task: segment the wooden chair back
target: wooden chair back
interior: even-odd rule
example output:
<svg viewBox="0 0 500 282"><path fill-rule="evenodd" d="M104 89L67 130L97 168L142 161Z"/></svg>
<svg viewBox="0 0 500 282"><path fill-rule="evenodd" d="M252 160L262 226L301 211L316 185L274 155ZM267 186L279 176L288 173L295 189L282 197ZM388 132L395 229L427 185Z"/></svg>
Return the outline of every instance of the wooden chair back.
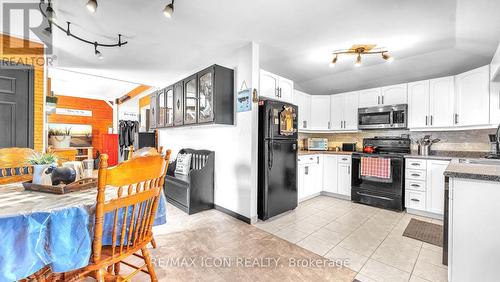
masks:
<svg viewBox="0 0 500 282"><path fill-rule="evenodd" d="M32 180L33 168L30 164L27 163L28 158L35 154L35 150L28 148L4 148L0 150L0 184L15 183L15 182L26 181Z"/></svg>
<svg viewBox="0 0 500 282"><path fill-rule="evenodd" d="M158 149L151 147L145 147L138 150L137 151L135 150L133 145L132 144L129 148L129 151L127 160L130 160L134 158L141 157L150 156L161 155L162 153L163 148L161 145Z"/></svg>
<svg viewBox="0 0 500 282"><path fill-rule="evenodd" d="M122 163L109 169L107 163L108 157L105 153L101 156L98 180L98 188L93 245L93 255L92 260L94 264L99 264L101 259L104 216L111 212L113 220L111 255L112 261L120 260L145 247L152 239L152 227L155 219L159 198L162 190L171 152L169 149L164 158L160 155L137 158ZM105 200L105 191L107 186L117 187L117 197L109 200Z"/></svg>

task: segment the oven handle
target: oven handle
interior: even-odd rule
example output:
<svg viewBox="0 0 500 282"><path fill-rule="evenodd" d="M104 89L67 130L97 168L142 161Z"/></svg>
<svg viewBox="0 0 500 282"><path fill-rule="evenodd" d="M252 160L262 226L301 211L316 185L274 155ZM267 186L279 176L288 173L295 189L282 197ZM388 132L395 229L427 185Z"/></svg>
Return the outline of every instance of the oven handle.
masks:
<svg viewBox="0 0 500 282"><path fill-rule="evenodd" d="M371 195L359 192L356 192L358 195L370 197L379 199L392 201L393 199L385 197Z"/></svg>

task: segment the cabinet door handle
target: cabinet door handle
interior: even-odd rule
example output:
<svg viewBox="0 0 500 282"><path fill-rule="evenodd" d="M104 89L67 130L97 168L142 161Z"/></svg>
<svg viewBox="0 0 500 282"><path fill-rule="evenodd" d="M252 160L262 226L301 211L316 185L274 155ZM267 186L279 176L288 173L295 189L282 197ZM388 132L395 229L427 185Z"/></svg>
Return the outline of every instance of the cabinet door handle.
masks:
<svg viewBox="0 0 500 282"><path fill-rule="evenodd" d="M431 115L430 118L430 123L432 127L433 124L433 115Z"/></svg>
<svg viewBox="0 0 500 282"><path fill-rule="evenodd" d="M307 175L309 174L309 167L307 166L303 169L306 169L304 171L306 176Z"/></svg>
<svg viewBox="0 0 500 282"><path fill-rule="evenodd" d="M341 128L343 128L343 121L340 121L341 125Z"/></svg>
<svg viewBox="0 0 500 282"><path fill-rule="evenodd" d="M380 96L378 96L378 105L380 105Z"/></svg>
<svg viewBox="0 0 500 282"><path fill-rule="evenodd" d="M459 115L457 114L455 114L455 124L458 124L459 122Z"/></svg>
<svg viewBox="0 0 500 282"><path fill-rule="evenodd" d="M330 124L330 120L328 123L328 129L332 128L331 127Z"/></svg>
<svg viewBox="0 0 500 282"><path fill-rule="evenodd" d="M307 121L303 121L305 122L305 128L307 128Z"/></svg>
<svg viewBox="0 0 500 282"><path fill-rule="evenodd" d="M384 104L384 96L381 96L382 104Z"/></svg>
<svg viewBox="0 0 500 282"><path fill-rule="evenodd" d="M417 202L421 202L420 201L419 199L412 198L411 201Z"/></svg>
<svg viewBox="0 0 500 282"><path fill-rule="evenodd" d="M428 126L428 117L426 114L425 119L425 125Z"/></svg>
<svg viewBox="0 0 500 282"><path fill-rule="evenodd" d="M317 164L319 164L319 155L317 158Z"/></svg>
<svg viewBox="0 0 500 282"><path fill-rule="evenodd" d="M411 175L411 176L418 177L422 176L419 174L414 173L412 174Z"/></svg>
<svg viewBox="0 0 500 282"><path fill-rule="evenodd" d="M413 163L410 165L415 166L420 166L420 163Z"/></svg>
<svg viewBox="0 0 500 282"><path fill-rule="evenodd" d="M344 130L346 127L346 121L344 121Z"/></svg>
<svg viewBox="0 0 500 282"><path fill-rule="evenodd" d="M303 121L303 128L306 128L306 121Z"/></svg>
<svg viewBox="0 0 500 282"><path fill-rule="evenodd" d="M347 158L342 158L343 161L347 161Z"/></svg>
<svg viewBox="0 0 500 282"><path fill-rule="evenodd" d="M351 174L351 167L349 165L348 170L348 174Z"/></svg>
<svg viewBox="0 0 500 282"><path fill-rule="evenodd" d="M420 185L416 184L411 184L412 187L422 187Z"/></svg>

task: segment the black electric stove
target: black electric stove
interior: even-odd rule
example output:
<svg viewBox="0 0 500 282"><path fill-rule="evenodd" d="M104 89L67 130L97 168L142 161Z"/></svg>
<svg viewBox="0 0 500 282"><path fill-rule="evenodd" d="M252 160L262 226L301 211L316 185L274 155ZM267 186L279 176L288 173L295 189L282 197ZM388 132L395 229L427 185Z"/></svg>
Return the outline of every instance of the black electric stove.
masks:
<svg viewBox="0 0 500 282"><path fill-rule="evenodd" d="M352 178L351 201L369 205L392 210L400 211L404 211L404 176L405 166L404 155L409 154L411 150L411 142L409 138L393 137L377 137L373 138L367 138L363 139L363 147L368 146L376 147L374 153L353 153L352 160ZM390 178L386 179L361 175L361 163L363 158L385 158L390 159L391 171Z"/></svg>

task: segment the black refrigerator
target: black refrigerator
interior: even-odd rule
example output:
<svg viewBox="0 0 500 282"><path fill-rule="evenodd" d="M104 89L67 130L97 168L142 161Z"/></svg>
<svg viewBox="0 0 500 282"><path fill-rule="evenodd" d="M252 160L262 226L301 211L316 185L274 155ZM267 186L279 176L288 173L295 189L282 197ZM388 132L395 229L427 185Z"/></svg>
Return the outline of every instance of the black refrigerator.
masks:
<svg viewBox="0 0 500 282"><path fill-rule="evenodd" d="M262 220L266 220L277 215L296 208L298 203L297 186L297 153L298 147L297 140L298 136L297 129L297 120L298 110L297 106L287 103L269 100L261 100L259 103L259 140L258 149L259 153L258 162L258 218Z"/></svg>

